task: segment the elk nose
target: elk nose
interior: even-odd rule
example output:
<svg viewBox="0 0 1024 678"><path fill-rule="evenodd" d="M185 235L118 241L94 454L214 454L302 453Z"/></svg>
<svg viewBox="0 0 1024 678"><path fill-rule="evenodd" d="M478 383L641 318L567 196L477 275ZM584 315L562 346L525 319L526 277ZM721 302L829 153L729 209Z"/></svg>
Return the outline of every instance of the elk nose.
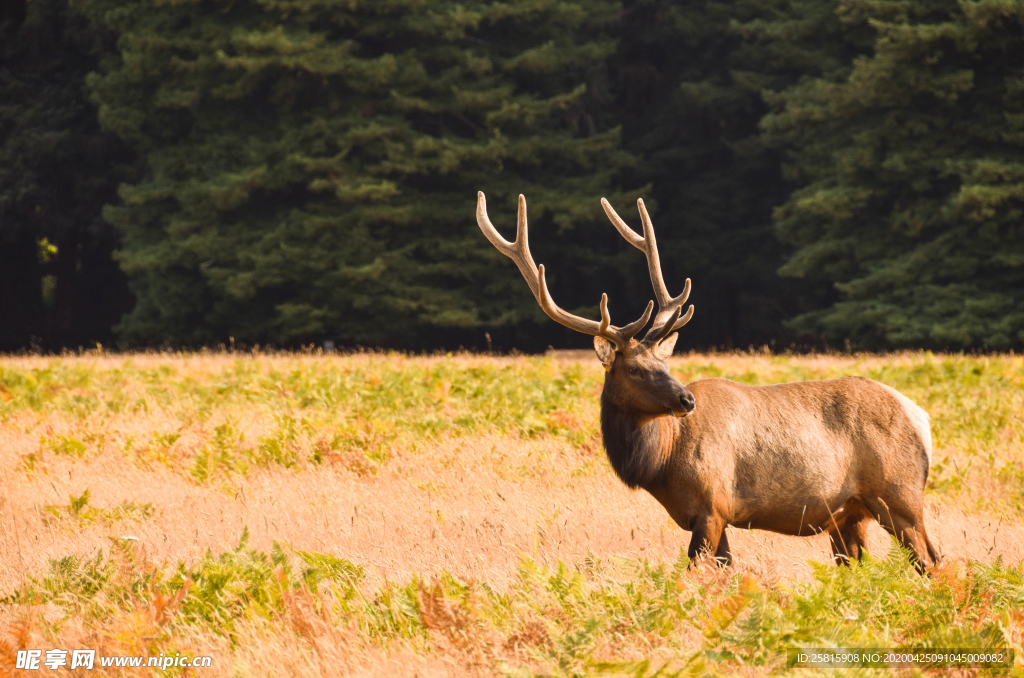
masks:
<svg viewBox="0 0 1024 678"><path fill-rule="evenodd" d="M685 391L679 397L679 401L681 406L685 411L690 412L694 411L695 407L695 399L692 393Z"/></svg>

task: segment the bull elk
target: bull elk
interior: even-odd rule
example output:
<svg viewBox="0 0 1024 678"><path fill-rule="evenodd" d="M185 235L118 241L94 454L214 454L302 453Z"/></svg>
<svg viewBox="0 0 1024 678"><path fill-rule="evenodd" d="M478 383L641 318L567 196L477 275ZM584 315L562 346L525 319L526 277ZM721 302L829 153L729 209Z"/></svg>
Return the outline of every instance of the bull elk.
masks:
<svg viewBox="0 0 1024 678"><path fill-rule="evenodd" d="M638 203L644 235L636 234L603 198L602 205L613 225L630 244L644 252L658 306L652 325L639 342L634 338L652 317L653 300L639 319L621 328L610 324L607 293L601 296L599 321L582 318L558 308L547 289L544 265L536 266L529 249L525 197L519 196L516 242L507 242L492 226L481 191L476 214L479 227L492 245L515 262L544 312L558 323L594 338L595 352L606 370L600 409L603 443L614 471L627 486L649 491L680 527L693 533L687 552L691 560L707 552L726 565L732 562L725 526L767 530L789 535L828 533L837 563L861 557L871 517L912 552L919 571L933 566L938 558L923 523L923 492L932 456L928 413L892 388L865 378L853 377L752 387L721 379L704 379L685 386L671 375L667 363L678 337L674 332L692 318L693 306L682 312L692 286L688 278L681 294L672 299L664 282L653 228L642 199Z"/></svg>

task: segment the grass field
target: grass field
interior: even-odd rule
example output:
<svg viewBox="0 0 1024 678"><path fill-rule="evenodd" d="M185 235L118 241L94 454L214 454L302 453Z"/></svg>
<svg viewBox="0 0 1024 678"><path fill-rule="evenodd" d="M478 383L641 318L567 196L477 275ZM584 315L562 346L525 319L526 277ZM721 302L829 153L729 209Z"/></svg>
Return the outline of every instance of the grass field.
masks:
<svg viewBox="0 0 1024 678"><path fill-rule="evenodd" d="M684 382L715 376L756 384L862 374L897 388L930 412L936 453L926 495L928 531L946 558L930 578L918 577L880 528L873 526L868 560L851 568L831 567L825 537L799 538L729 529L736 566L687 568L688 537L646 493L629 491L616 479L604 456L597 425L602 372L591 354L516 359L474 356L174 354L0 358L0 676L41 674L14 668L17 649L94 648L101 655L210 655L212 667L165 673L205 676L374 675L816 675L819 670L788 667L787 652L808 647L923 647L1023 649L1024 632L1024 358L911 354L880 356L687 355L672 359L672 372ZM1024 655L1011 669L954 669L952 675L1024 675ZM97 667L74 675L138 675L163 670ZM889 675L889 669L829 670L829 675ZM923 675L950 675L950 670L925 669Z"/></svg>

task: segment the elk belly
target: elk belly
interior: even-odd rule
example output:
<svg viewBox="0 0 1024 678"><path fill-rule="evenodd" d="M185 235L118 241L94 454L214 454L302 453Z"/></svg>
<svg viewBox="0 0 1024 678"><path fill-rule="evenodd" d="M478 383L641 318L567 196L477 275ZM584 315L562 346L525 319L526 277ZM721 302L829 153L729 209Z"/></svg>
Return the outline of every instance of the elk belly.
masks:
<svg viewBox="0 0 1024 678"><path fill-rule="evenodd" d="M831 501L809 499L806 503L798 501L783 501L774 509L753 511L749 510L739 510L729 524L739 528L765 530L790 535L809 536L826 530L834 524L841 525L846 517L847 510L845 506L846 502L841 498L835 498Z"/></svg>

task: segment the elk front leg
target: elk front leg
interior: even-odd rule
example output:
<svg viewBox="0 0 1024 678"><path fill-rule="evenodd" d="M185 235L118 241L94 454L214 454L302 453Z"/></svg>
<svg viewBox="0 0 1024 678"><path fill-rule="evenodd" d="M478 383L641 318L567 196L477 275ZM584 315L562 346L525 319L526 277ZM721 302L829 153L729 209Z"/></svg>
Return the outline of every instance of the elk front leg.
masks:
<svg viewBox="0 0 1024 678"><path fill-rule="evenodd" d="M833 524L827 531L831 539L833 555L837 564L844 565L849 565L851 558L861 559L867 544L867 530L871 515L861 502L856 499L852 499L844 505L842 514L846 517L837 524L833 518Z"/></svg>
<svg viewBox="0 0 1024 678"><path fill-rule="evenodd" d="M717 558L721 555L725 555L727 565L731 560L727 539L724 534L725 521L716 515L708 515L695 519L692 526L692 535L687 554L692 564L703 553L712 554Z"/></svg>
<svg viewBox="0 0 1024 678"><path fill-rule="evenodd" d="M729 545L725 528L723 527L720 540L715 551L715 558L719 565L726 567L730 566L732 562L731 551Z"/></svg>

